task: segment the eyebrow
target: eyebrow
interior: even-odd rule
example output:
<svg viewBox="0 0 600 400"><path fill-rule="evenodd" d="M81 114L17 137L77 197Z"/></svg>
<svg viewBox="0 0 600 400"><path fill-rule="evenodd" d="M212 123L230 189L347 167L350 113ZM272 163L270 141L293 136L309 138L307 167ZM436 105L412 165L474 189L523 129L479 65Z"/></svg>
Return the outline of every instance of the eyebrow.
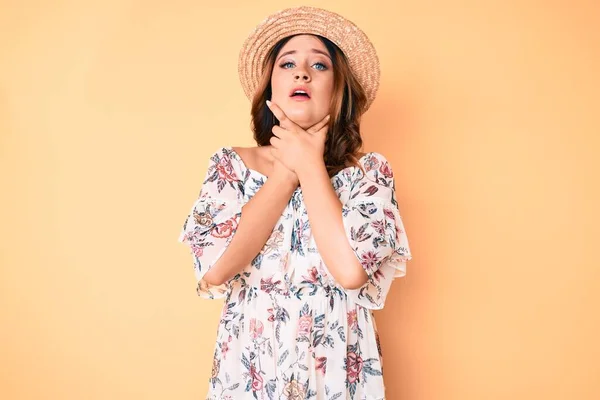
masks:
<svg viewBox="0 0 600 400"><path fill-rule="evenodd" d="M331 60L331 59L330 55L326 52L318 49L313 48L312 50L311 48L311 52L321 54L327 57ZM281 54L277 59L278 60L283 57L290 54L294 54L297 53L297 50L291 50Z"/></svg>

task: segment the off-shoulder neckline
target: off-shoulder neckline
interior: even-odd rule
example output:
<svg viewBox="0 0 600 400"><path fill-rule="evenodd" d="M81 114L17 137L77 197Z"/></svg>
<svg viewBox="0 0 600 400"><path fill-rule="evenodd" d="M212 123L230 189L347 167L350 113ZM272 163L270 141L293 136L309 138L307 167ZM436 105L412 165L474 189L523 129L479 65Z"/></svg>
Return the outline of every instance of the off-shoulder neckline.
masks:
<svg viewBox="0 0 600 400"><path fill-rule="evenodd" d="M224 146L228 150L233 154L244 169L256 174L268 180L268 177L262 173L254 169L247 167L242 158L233 148L232 146ZM349 166L342 169L335 174L331 178L332 180L340 174L345 171L349 169L358 168L357 166ZM372 151L373 152L368 152L359 158L359 164L365 158L370 155L376 155L380 153Z"/></svg>

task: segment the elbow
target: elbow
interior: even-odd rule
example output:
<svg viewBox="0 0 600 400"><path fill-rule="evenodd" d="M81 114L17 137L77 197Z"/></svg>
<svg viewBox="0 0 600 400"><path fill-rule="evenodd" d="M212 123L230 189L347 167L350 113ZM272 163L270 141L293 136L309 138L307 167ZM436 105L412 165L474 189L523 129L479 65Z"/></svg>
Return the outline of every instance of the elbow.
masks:
<svg viewBox="0 0 600 400"><path fill-rule="evenodd" d="M368 282L368 275L359 263L359 268L356 273L352 274L347 274L338 282L342 287L347 290L353 290L361 288L364 284Z"/></svg>
<svg viewBox="0 0 600 400"><path fill-rule="evenodd" d="M214 268L210 268L202 278L206 283L212 286L219 286L223 284L227 281L223 275L219 273L219 271Z"/></svg>
<svg viewBox="0 0 600 400"><path fill-rule="evenodd" d="M212 265L204 275L202 279L210 285L215 286L219 286L224 284L230 281L242 267L232 266L230 262L225 260L224 257L221 257Z"/></svg>
<svg viewBox="0 0 600 400"><path fill-rule="evenodd" d="M345 258L338 258L335 268L335 273L332 273L337 283L345 290L353 290L361 288L366 283L369 281L369 277L366 271L354 252L350 250Z"/></svg>
<svg viewBox="0 0 600 400"><path fill-rule="evenodd" d="M213 260L212 264L208 268L208 269L202 278L208 285L213 286L219 286L227 282L227 278L225 273L225 269L223 257Z"/></svg>
<svg viewBox="0 0 600 400"><path fill-rule="evenodd" d="M355 290L360 288L369 280L365 278L364 280L346 280L345 282L341 283L342 287L347 290Z"/></svg>

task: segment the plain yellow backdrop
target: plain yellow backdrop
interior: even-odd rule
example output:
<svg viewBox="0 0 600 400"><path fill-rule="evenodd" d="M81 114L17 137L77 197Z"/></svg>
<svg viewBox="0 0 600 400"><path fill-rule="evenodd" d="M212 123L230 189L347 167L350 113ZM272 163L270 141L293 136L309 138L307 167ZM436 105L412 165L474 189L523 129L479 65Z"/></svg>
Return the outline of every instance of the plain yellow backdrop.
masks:
<svg viewBox="0 0 600 400"><path fill-rule="evenodd" d="M201 399L206 391L221 303L197 298L190 253L176 240L186 215L199 192L210 154L222 145L252 146L248 104L237 78L238 49L252 28L271 12L302 3L287 1L232 2L100 0L13 1L0 1L0 344L0 399ZM600 399L599 183L600 83L600 4L595 1L347 1L303 2L341 13L362 27L378 49L382 70L381 89L362 126L366 151L379 151L389 159L395 171L398 199L414 257L404 278L395 282L385 309L375 314L381 333L389 400Z"/></svg>

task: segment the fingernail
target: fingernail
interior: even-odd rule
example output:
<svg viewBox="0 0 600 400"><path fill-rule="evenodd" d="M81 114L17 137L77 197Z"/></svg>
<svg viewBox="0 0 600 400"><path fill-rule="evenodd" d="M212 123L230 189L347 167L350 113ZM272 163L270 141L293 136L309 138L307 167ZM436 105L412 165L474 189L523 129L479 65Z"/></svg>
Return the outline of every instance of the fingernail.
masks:
<svg viewBox="0 0 600 400"><path fill-rule="evenodd" d="M329 120L330 119L330 115L327 115L326 118L326 120Z"/></svg>
<svg viewBox="0 0 600 400"><path fill-rule="evenodd" d="M269 108L271 106L271 102L268 100L266 100L266 103Z"/></svg>

